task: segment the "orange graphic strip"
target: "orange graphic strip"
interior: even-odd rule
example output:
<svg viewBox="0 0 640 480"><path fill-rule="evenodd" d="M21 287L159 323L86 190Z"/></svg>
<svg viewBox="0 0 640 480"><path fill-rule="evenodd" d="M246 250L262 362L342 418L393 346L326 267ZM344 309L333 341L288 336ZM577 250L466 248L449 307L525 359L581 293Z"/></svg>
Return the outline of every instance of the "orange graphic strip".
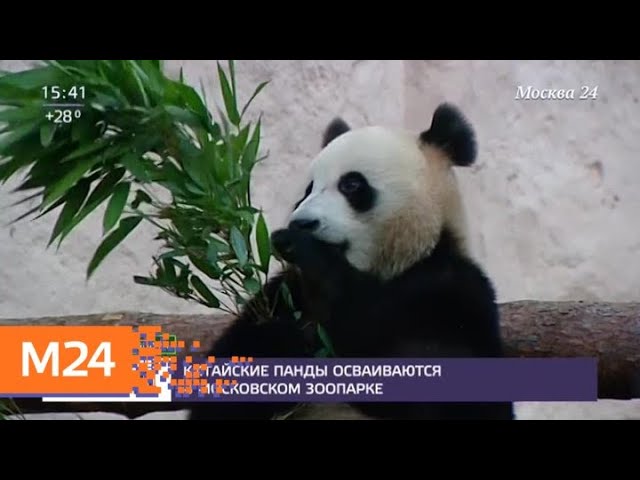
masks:
<svg viewBox="0 0 640 480"><path fill-rule="evenodd" d="M169 346L168 334L165 341L156 340L156 335L162 332L160 327L100 326L0 326L0 349L2 362L0 378L0 395L15 394L33 394L48 395L115 394L128 395L135 390L141 394L157 394L160 390L154 380L163 363L175 367L175 357L161 356L162 349Z"/></svg>

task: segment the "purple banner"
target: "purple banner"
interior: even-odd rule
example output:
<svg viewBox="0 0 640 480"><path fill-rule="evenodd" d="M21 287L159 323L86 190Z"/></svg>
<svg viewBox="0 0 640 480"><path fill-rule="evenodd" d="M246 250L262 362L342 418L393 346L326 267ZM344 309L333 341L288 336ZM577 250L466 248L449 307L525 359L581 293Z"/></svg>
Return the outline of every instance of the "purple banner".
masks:
<svg viewBox="0 0 640 480"><path fill-rule="evenodd" d="M505 401L597 401L597 360L593 358L520 358L492 359L447 358L439 359L411 358L397 359L298 358L280 359L270 358L232 357L208 362L206 358L193 358L191 362L179 361L177 371L171 373L173 401L291 402L454 402L477 401L482 402Z"/></svg>

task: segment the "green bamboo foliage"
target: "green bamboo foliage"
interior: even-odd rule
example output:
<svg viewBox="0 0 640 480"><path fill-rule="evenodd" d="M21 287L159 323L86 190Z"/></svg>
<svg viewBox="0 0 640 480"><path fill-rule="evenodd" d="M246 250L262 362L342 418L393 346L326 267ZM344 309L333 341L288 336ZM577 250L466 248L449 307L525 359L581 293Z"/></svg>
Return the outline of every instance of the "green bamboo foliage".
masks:
<svg viewBox="0 0 640 480"><path fill-rule="evenodd" d="M166 77L159 60L105 60L85 61L53 60L20 73L4 73L0 78L0 184L20 174L21 180L15 191L30 194L15 205L37 197L39 204L15 219L58 215L48 243L59 246L98 206L105 206L102 222L103 236L86 270L88 279L104 261L142 222L149 222L157 229L160 246L152 274L134 277L136 283L159 287L181 298L191 299L209 307L232 311L263 286L272 257L268 229L262 213L251 205L250 180L254 166L260 161L261 120L248 122L245 115L252 101L267 84L262 82L244 105L239 105L233 61L229 61L226 69L218 62L217 71L224 108L215 119L203 95L185 83L181 72L178 81ZM79 104L83 106L48 106L53 103ZM222 297L231 298L231 305L223 303Z"/></svg>
<svg viewBox="0 0 640 480"><path fill-rule="evenodd" d="M217 74L224 107L214 119L201 86L201 94L185 83L181 70L178 81L166 77L160 60L50 60L31 70L0 75L0 184L21 175L20 182L14 193L29 194L15 203L14 207L37 198L40 204L17 217L14 221L57 214L48 244L60 248L66 238L97 208L103 205L102 237L87 267L88 280L108 256L144 221L153 225L160 243L151 274L134 276L135 283L160 288L173 295L235 314L248 299L262 290L273 256L265 216L251 204L250 183L253 167L265 157L260 157L261 121L246 121L247 108L268 82L260 83L244 105L239 105L233 60L225 68L217 63ZM317 333L322 345L316 356L334 356L332 345L323 327L317 324ZM253 305L260 320L268 318L274 308L258 295ZM287 287L283 284L280 296L300 320Z"/></svg>

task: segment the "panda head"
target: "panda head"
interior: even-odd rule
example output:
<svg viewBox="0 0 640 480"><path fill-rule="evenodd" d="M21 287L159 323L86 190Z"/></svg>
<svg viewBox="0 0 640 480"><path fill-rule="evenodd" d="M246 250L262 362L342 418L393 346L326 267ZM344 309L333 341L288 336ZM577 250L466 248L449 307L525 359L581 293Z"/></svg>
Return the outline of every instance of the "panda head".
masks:
<svg viewBox="0 0 640 480"><path fill-rule="evenodd" d="M322 150L311 163L309 182L303 198L297 204L289 219L290 227L309 229L318 239L343 246L347 260L355 267L388 278L398 274L430 253L445 230L450 233L461 251L465 251L465 222L463 208L452 166L470 166L475 161L476 151L474 132L462 114L455 107L444 103L436 109L429 129L417 134L375 126L352 129L341 119L334 120L325 131Z"/></svg>

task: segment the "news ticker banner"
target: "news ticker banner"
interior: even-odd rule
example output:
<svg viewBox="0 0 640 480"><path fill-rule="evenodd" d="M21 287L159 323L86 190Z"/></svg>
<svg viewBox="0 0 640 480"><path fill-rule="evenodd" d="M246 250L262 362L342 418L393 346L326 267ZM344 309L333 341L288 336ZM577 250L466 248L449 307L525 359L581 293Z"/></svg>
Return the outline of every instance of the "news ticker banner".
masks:
<svg viewBox="0 0 640 480"><path fill-rule="evenodd" d="M198 401L221 402L352 402L381 401L386 402L477 401L597 401L597 361L593 358L533 358L481 359L369 358L365 359L337 358L263 358L243 357L217 358L203 355L199 341L187 343L155 326L0 326L0 347L2 362L0 374L0 397L37 397L49 401L189 402Z"/></svg>

